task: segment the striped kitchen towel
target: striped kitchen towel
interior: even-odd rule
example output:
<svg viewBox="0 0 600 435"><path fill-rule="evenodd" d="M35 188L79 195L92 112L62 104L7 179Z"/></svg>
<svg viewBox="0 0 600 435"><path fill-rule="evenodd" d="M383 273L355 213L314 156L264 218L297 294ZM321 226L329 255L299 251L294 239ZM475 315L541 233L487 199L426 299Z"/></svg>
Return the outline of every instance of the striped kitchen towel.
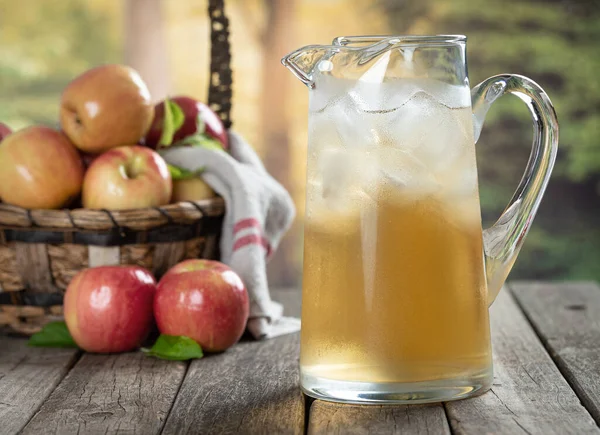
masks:
<svg viewBox="0 0 600 435"><path fill-rule="evenodd" d="M168 163L192 171L203 169L202 178L225 200L226 208L220 246L221 260L239 274L247 287L250 299L250 317L247 330L257 339L268 338L299 330L300 324L298 319L283 317L283 306L271 300L266 275L266 264L268 259L275 251L281 239L292 223L295 213L293 201L284 187L268 174L259 158L250 145L238 134L229 132L230 153L199 147L181 146L164 149L159 152Z"/></svg>

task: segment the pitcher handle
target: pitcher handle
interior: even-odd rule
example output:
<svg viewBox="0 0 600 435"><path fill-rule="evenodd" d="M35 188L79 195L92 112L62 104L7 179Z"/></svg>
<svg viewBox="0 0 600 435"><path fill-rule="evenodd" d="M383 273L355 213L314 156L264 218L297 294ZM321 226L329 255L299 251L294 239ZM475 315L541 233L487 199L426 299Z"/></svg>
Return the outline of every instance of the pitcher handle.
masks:
<svg viewBox="0 0 600 435"><path fill-rule="evenodd" d="M550 177L555 161L558 144L558 122L554 108L548 96L538 84L524 76L509 74L502 74L487 79L472 89L473 118L475 143L479 138L486 115L493 102L506 93L514 94L525 102L531 114L534 128L532 150L523 176L507 207L493 226L483 231L483 236L488 293L488 304L492 304L500 290L514 263L538 208Z"/></svg>

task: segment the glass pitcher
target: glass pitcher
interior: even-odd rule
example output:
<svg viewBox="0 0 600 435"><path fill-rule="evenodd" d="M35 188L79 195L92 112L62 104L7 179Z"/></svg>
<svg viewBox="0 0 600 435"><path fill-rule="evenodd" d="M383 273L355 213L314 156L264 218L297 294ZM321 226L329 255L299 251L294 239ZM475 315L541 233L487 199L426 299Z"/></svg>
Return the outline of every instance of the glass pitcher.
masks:
<svg viewBox="0 0 600 435"><path fill-rule="evenodd" d="M339 37L330 46L311 45L288 54L282 61L309 89L309 132L304 253L301 347L301 387L307 395L327 400L360 403L418 403L460 399L488 390L493 378L488 308L498 293L517 256L550 177L557 150L558 126L553 106L544 91L530 79L508 73L489 78L470 91L466 63L466 37L443 34L439 36ZM533 148L525 173L508 207L494 226L482 232L477 179L475 148L488 108L497 98L506 93L515 94L527 104L534 122Z"/></svg>

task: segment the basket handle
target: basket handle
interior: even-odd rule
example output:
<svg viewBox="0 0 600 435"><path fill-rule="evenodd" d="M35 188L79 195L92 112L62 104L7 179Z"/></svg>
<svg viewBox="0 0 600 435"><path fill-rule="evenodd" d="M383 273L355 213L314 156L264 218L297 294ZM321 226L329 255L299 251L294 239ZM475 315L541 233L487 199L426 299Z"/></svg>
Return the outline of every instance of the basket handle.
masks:
<svg viewBox="0 0 600 435"><path fill-rule="evenodd" d="M209 86L208 101L210 107L218 114L226 129L230 128L232 124L231 117L232 83L231 56L229 37L229 21L225 14L224 7L224 0L209 0L208 10L210 19L211 29L211 56Z"/></svg>

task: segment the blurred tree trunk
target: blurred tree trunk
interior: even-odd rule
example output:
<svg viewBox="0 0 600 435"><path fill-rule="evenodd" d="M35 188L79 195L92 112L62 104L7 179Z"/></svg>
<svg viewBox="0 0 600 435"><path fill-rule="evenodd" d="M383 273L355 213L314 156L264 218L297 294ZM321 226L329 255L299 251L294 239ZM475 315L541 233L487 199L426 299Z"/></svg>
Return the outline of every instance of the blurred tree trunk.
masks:
<svg viewBox="0 0 600 435"><path fill-rule="evenodd" d="M289 138L289 123L286 111L291 75L280 63L280 59L291 50L293 42L296 0L265 0L267 19L263 38L262 92L261 121L262 137L266 144L265 165L272 176L285 186L294 198L294 188L291 167L291 154ZM269 279L271 284L280 286L293 285L298 282L299 263L295 255L296 250L297 230L292 229L282 241L281 245L269 264Z"/></svg>
<svg viewBox="0 0 600 435"><path fill-rule="evenodd" d="M165 34L165 19L162 0L125 0L124 6L125 63L136 69L148 85L153 101L158 101L167 96L169 89L168 59Z"/></svg>

